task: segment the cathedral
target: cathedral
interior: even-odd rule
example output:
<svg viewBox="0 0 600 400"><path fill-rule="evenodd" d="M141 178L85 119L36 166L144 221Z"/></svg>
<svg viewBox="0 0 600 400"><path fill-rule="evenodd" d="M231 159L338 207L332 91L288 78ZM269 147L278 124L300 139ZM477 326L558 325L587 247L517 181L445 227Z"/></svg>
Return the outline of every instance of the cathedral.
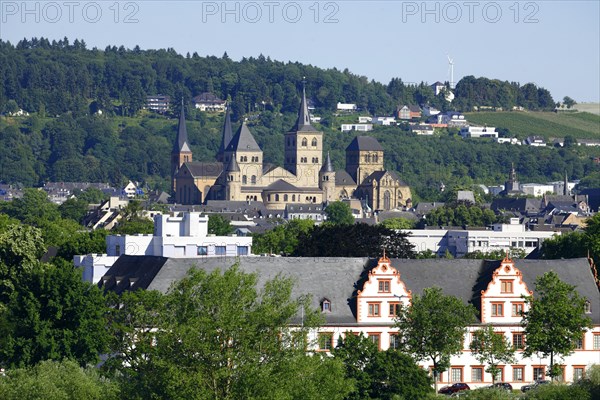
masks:
<svg viewBox="0 0 600 400"><path fill-rule="evenodd" d="M384 170L384 150L374 137L356 136L346 148L346 169L335 171L329 156L323 157L323 133L311 125L304 88L296 123L283 137L285 145L284 167L264 163L262 151L244 120L234 135L228 109L225 115L221 142L216 162L194 162L188 141L185 117L183 108L180 116L177 135L171 158L172 191L178 204L201 204L209 200L262 201L267 209L283 210L288 204L324 203L352 198L360 200L373 211L396 209L411 205L410 188L401 180L396 172Z"/></svg>

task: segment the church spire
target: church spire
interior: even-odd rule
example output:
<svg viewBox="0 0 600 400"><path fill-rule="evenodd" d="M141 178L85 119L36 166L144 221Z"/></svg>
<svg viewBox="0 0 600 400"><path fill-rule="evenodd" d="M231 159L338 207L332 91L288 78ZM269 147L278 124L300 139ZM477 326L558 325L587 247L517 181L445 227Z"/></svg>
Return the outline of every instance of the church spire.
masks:
<svg viewBox="0 0 600 400"><path fill-rule="evenodd" d="M232 127L231 125L230 108L228 104L225 113L225 119L222 134L222 138L218 154L218 159L222 162L224 158L224 153L227 148L233 137Z"/></svg>
<svg viewBox="0 0 600 400"><path fill-rule="evenodd" d="M178 125L178 129L177 138L174 144L173 153L191 152L188 142L188 138L185 117L185 109L183 97L182 96L181 103L181 109L179 121Z"/></svg>
<svg viewBox="0 0 600 400"><path fill-rule="evenodd" d="M327 152L327 156L325 161L321 169L321 172L326 173L334 172L334 171L330 157L329 152Z"/></svg>
<svg viewBox="0 0 600 400"><path fill-rule="evenodd" d="M564 186L563 191L563 195L567 196L570 195L568 185L568 179L567 172L565 169Z"/></svg>
<svg viewBox="0 0 600 400"><path fill-rule="evenodd" d="M310 123L310 115L308 109L308 104L306 98L305 85L307 81L303 80L303 93L300 107L296 123L292 129L292 131L317 131Z"/></svg>

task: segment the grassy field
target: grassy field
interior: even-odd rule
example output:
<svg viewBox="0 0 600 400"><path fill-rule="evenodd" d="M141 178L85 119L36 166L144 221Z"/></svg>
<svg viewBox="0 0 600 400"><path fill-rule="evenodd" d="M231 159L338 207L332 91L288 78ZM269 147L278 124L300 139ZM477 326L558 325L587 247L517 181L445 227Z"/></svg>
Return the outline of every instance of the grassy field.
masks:
<svg viewBox="0 0 600 400"><path fill-rule="evenodd" d="M583 112L556 113L552 112L479 112L475 113L465 113L469 121L479 125L485 125L508 129L512 135L522 138L532 135L538 135L547 138L563 138L568 135L578 138L600 139L600 115Z"/></svg>

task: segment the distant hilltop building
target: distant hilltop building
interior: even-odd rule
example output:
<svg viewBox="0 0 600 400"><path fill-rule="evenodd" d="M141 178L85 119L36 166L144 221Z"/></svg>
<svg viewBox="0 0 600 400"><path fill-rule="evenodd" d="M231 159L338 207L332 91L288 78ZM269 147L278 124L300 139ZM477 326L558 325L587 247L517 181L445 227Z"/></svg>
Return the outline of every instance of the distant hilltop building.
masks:
<svg viewBox="0 0 600 400"><path fill-rule="evenodd" d="M201 111L206 112L224 112L226 107L226 101L219 98L215 95L208 92L206 92L194 97L192 100L195 108Z"/></svg>
<svg viewBox="0 0 600 400"><path fill-rule="evenodd" d="M346 168L335 172L329 155L323 156L323 133L311 125L305 92L304 90L296 123L284 136L284 167L264 163L263 153L245 122L233 133L229 110L226 110L221 143L215 163L194 162L188 141L184 110L180 115L178 131L171 158L172 188L177 204L200 204L210 200L249 201L262 201L267 208L282 210L289 204L314 204L350 198L360 199L373 210L389 210L411 205L411 189L402 181L396 172L384 170L384 150L375 138L364 136L355 137L346 149Z"/></svg>
<svg viewBox="0 0 600 400"><path fill-rule="evenodd" d="M155 112L164 113L168 111L170 106L170 97L167 95L163 95L160 94L156 95L151 95L147 96L146 101L146 108Z"/></svg>

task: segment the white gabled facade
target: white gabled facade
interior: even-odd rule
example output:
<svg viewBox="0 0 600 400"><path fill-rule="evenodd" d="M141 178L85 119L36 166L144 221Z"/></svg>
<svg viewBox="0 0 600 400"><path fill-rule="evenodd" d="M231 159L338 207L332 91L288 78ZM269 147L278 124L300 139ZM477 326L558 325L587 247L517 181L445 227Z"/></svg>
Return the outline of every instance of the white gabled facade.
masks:
<svg viewBox="0 0 600 400"><path fill-rule="evenodd" d="M534 294L523 280L523 275L512 260L505 258L494 272L485 290L481 290L480 321L467 329L464 341L464 349L460 355L452 357L450 368L439 376L439 383L465 382L473 388L490 385L493 377L485 371L488 365L482 365L472 354L469 348L474 332L486 324L491 324L496 332L503 335L517 350L515 354L516 361L509 365L499 365L501 372L495 381L510 383L515 390L536 379L545 379L550 359L535 356L527 358L523 356L523 349L526 339L521 322L521 313L527 311L526 304L522 296L529 296ZM380 258L376 266L368 272L361 287L357 287L356 296L356 323L337 324L328 322L317 331L311 333L309 338L315 345L314 351L329 352L348 334L362 334L370 338L382 350L394 348L396 343L395 337L400 333L393 325L397 305L409 306L413 295L410 287L401 279L401 275L386 256ZM580 347L567 357L554 361L563 367L563 376L559 379L569 382L579 379L589 365L600 363L600 326L596 325L586 333ZM321 300L322 313L327 313L340 304L331 304L327 298ZM419 364L426 369L432 369L432 364L425 359Z"/></svg>

